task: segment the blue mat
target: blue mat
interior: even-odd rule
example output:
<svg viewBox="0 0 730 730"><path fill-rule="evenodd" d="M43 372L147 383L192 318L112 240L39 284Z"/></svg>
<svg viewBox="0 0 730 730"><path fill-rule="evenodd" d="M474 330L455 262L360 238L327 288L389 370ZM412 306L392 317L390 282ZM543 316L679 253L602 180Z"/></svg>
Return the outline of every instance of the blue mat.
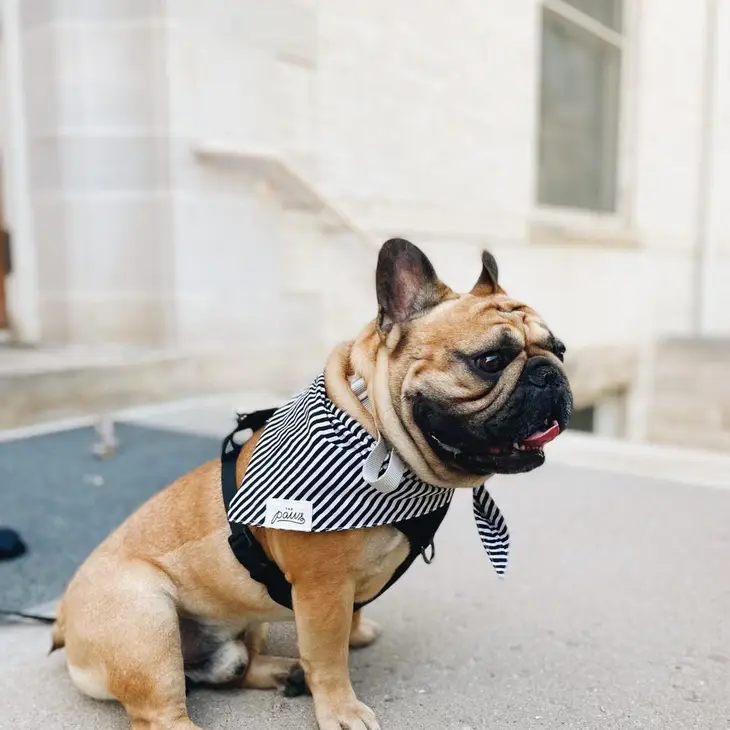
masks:
<svg viewBox="0 0 730 730"><path fill-rule="evenodd" d="M115 427L120 446L114 458L102 461L95 459L89 450L96 437L92 429L77 429L0 444L0 525L17 529L28 548L26 556L13 560L0 562L0 609L25 608L57 598L77 567L96 545L143 501L192 468L219 455L220 440L161 430L121 424Z"/></svg>

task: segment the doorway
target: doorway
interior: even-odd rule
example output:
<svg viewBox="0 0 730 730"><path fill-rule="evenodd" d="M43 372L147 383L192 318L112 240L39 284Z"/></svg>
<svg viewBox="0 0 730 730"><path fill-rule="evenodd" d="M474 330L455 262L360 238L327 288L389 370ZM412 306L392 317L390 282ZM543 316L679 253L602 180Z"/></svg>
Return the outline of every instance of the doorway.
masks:
<svg viewBox="0 0 730 730"><path fill-rule="evenodd" d="M0 170L0 341L6 336L9 328L9 322L7 308L6 279L11 271L11 259L10 238L6 226L4 214L2 175Z"/></svg>
<svg viewBox="0 0 730 730"><path fill-rule="evenodd" d="M33 212L31 204L31 193L26 98L26 90L24 86L22 25L20 19L20 0L0 0L0 342L11 339L14 344L35 345L41 342L40 300L38 278L38 259L33 232Z"/></svg>

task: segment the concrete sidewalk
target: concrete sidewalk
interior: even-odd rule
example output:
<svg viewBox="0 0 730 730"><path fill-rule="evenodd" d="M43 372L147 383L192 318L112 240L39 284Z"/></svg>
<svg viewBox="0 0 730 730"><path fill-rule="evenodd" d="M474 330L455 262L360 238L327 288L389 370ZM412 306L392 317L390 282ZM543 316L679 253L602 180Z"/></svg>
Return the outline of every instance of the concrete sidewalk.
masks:
<svg viewBox="0 0 730 730"><path fill-rule="evenodd" d="M513 547L507 579L497 580L476 536L468 493L459 494L437 539L437 558L431 567L419 562L395 588L367 611L383 624L386 632L375 646L352 654L352 678L360 698L375 709L385 730L486 730L548 728L634 728L726 730L730 723L730 490L706 488L730 486L730 458L613 443L567 434L550 447L547 466L527 476L495 478L492 490L510 525ZM82 698L68 681L62 651L48 658L49 628L32 625L0 625L0 730L127 728L121 708ZM197 692L190 697L191 717L205 729L314 728L310 698L286 700L271 692ZM232 403L245 409L269 406L274 399L263 393L126 412L128 422L192 434L222 436L230 426ZM270 650L281 653L296 652L291 626L274 626Z"/></svg>
<svg viewBox="0 0 730 730"><path fill-rule="evenodd" d="M376 710L385 729L402 729L601 728L722 729L730 727L730 492L551 465L534 474L495 480L494 494L508 518L513 539L513 551L507 579L498 581L479 545L466 493L459 496L437 540L437 559L431 567L420 563L368 612L386 626L380 643L352 655L352 677L359 696ZM0 628L0 729L44 728L83 730L127 727L120 708L79 697L66 676L62 651L47 659L48 629L32 625ZM203 727L246 730L314 728L309 698L286 700L271 693L248 691L219 693L203 691L190 696L191 717ZM288 652L295 650L291 634L285 627L275 627L273 649Z"/></svg>

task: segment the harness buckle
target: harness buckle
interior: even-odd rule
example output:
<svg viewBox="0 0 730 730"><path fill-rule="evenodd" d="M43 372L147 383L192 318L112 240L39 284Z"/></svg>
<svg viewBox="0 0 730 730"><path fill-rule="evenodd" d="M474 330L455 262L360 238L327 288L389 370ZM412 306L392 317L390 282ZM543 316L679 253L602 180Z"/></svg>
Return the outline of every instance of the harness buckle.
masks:
<svg viewBox="0 0 730 730"><path fill-rule="evenodd" d="M431 564L435 558L435 544L432 539L429 544L421 549L421 555L424 561L427 565ZM427 553L430 549L430 555Z"/></svg>
<svg viewBox="0 0 730 730"><path fill-rule="evenodd" d="M248 551L254 546L254 539L252 534L248 528L237 523L228 523L232 533L229 537L229 543L234 550L234 552L239 551Z"/></svg>

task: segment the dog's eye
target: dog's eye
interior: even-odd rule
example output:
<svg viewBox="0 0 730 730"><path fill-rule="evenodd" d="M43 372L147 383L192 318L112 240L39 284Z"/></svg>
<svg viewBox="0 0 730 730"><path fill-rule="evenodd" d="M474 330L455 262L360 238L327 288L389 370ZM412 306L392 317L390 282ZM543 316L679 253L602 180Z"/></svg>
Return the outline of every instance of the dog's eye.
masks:
<svg viewBox="0 0 730 730"><path fill-rule="evenodd" d="M492 374L497 373L504 369L505 365L505 359L503 355L498 353L487 353L479 356L475 358L474 363L478 369L484 372Z"/></svg>

